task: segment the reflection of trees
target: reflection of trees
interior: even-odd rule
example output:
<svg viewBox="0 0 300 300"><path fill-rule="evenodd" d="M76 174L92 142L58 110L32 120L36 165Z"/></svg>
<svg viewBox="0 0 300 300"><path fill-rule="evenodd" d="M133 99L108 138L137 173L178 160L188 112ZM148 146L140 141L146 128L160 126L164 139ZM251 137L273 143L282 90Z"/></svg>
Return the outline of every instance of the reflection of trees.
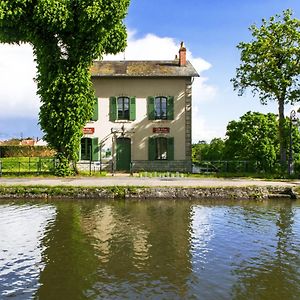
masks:
<svg viewBox="0 0 300 300"><path fill-rule="evenodd" d="M257 256L241 263L240 268L234 271L235 275L238 276L238 280L233 287L232 295L234 299L295 299L299 299L300 293L300 287L297 281L299 278L299 265L300 267L299 251L296 247L292 229L294 213L292 209L292 203L287 201L279 206L275 215L277 219L273 219L277 227L276 240L274 247L266 244ZM266 216L261 212L262 219ZM269 239L266 243L270 243Z"/></svg>
<svg viewBox="0 0 300 300"><path fill-rule="evenodd" d="M84 294L94 281L94 277L96 266L96 261L93 250L89 243L81 232L80 223L80 206L76 203L67 203L65 202L56 204L57 211L56 220L51 227L47 228L43 242L44 250L42 254L42 259L45 267L40 276L40 282L41 286L37 292L36 298L41 299L85 299L88 297Z"/></svg>

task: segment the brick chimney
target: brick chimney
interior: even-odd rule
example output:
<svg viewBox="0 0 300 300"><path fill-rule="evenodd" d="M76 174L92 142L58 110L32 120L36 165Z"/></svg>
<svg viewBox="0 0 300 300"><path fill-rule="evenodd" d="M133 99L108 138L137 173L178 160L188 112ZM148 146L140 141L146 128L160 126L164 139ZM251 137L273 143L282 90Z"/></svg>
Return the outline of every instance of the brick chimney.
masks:
<svg viewBox="0 0 300 300"><path fill-rule="evenodd" d="M180 67L185 66L186 66L186 49L184 45L184 42L181 42L179 52L179 65Z"/></svg>

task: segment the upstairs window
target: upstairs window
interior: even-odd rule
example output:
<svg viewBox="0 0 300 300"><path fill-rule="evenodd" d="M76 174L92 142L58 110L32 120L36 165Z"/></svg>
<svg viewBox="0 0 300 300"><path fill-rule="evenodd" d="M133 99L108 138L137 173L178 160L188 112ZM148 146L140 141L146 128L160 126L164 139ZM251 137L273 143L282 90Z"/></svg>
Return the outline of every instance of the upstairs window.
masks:
<svg viewBox="0 0 300 300"><path fill-rule="evenodd" d="M169 97L163 96L158 96L156 97L150 96L147 99L148 120L173 120L174 118L174 97L172 96L167 96Z"/></svg>
<svg viewBox="0 0 300 300"><path fill-rule="evenodd" d="M167 97L156 97L155 100L154 111L155 115L155 119L167 119Z"/></svg>
<svg viewBox="0 0 300 300"><path fill-rule="evenodd" d="M136 118L136 98L134 97L130 97L122 96L118 97L112 96L109 100L109 119L111 122L115 122L117 120L127 120L134 121Z"/></svg>
<svg viewBox="0 0 300 300"><path fill-rule="evenodd" d="M129 111L130 101L129 97L118 97L117 101L118 119L119 120L129 120Z"/></svg>

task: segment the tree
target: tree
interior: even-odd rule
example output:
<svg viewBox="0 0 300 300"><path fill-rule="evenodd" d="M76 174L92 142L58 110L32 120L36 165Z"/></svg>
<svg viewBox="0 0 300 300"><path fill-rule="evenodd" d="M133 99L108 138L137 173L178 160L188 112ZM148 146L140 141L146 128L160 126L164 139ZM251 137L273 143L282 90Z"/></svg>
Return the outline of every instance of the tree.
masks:
<svg viewBox="0 0 300 300"><path fill-rule="evenodd" d="M258 94L262 104L266 104L270 100L277 101L279 114L279 130L280 158L282 165L285 165L287 158L284 131L284 105L288 103L292 104L299 101L300 91L299 75L300 73L300 21L297 19L293 19L291 10L287 10L283 12L283 16L277 15L269 19L269 21L263 19L260 27L253 25L249 28L254 39L248 43L240 42L237 47L241 52L241 64L236 70L236 77L232 79L234 89L238 91L239 95L243 94L248 87L252 90L253 95Z"/></svg>
<svg viewBox="0 0 300 300"><path fill-rule="evenodd" d="M0 0L0 42L9 43L30 43L33 47L37 65L37 78L38 92L42 103L39 116L39 122L45 134L44 138L57 152L58 163L56 170L56 175L68 175L75 171L75 164L78 159L78 155L82 130L85 124L91 119L95 100L90 77L89 69L94 59L108 53L114 54L123 50L126 45L126 30L123 22L130 0L42 0L38 1L30 0Z"/></svg>
<svg viewBox="0 0 300 300"><path fill-rule="evenodd" d="M279 139L277 129L279 125L278 116L272 113L266 114L255 112L247 112L237 121L230 121L227 127L225 146L225 155L227 159L234 160L247 160L257 162L258 169L266 171L274 171L276 165L280 158ZM299 161L300 141L300 135L297 126L292 126L292 134L294 158L295 161ZM290 136L289 117L284 120L284 128L283 128L286 137ZM288 149L289 139L287 138L284 141L284 147Z"/></svg>
<svg viewBox="0 0 300 300"><path fill-rule="evenodd" d="M224 151L225 145L224 141L220 138L213 138L210 143L206 143L205 141L199 141L198 144L194 144L192 150L192 152L193 162L208 161L213 161L222 160L224 156Z"/></svg>

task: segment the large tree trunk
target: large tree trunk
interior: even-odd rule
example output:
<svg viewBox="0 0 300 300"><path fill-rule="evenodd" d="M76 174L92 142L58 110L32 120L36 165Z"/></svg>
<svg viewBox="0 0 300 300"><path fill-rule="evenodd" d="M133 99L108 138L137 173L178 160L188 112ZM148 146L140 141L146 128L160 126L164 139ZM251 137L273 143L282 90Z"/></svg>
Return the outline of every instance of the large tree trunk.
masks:
<svg viewBox="0 0 300 300"><path fill-rule="evenodd" d="M282 167L285 167L287 162L287 152L285 140L286 140L284 126L285 122L284 109L284 99L278 99L279 109L279 133L280 151L280 160Z"/></svg>

